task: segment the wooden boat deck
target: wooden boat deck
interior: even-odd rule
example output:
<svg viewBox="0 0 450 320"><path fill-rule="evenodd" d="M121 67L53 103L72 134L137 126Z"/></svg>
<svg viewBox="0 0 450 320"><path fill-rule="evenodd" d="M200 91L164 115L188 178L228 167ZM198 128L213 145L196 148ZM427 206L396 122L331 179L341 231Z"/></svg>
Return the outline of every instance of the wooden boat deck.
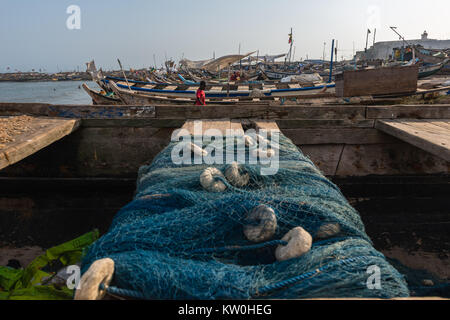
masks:
<svg viewBox="0 0 450 320"><path fill-rule="evenodd" d="M53 105L34 103L0 103L0 116L26 115L48 119L59 116L62 121L76 120L81 122L79 129L63 139L0 171L0 217L4 218L0 224L0 241L48 247L71 239L96 227L106 231L112 218L129 200L135 192L136 173L141 165L149 163L170 141L173 131L197 119L204 121L204 128L231 128L237 121L247 130L250 123L258 129L278 129L294 142L319 168L322 172L338 185L354 207L358 210L377 249L391 259L396 259L409 268L428 271L448 279L448 258L441 258L448 246L448 195L450 162L410 143L379 130L378 125L383 121L418 119L450 121L450 105L370 105L363 103L356 105L302 105L282 106L269 103L201 106L152 104L147 106L75 105ZM73 217L84 223L66 223ZM42 232L42 225L46 226L46 232Z"/></svg>
<svg viewBox="0 0 450 320"><path fill-rule="evenodd" d="M427 120L417 119L395 119L393 120L378 120L375 126L377 129L428 152L437 156L447 161L450 161L450 119L431 119Z"/></svg>
<svg viewBox="0 0 450 320"><path fill-rule="evenodd" d="M43 117L4 117L0 118L0 132L5 135L4 144L0 144L0 170L19 161L57 141L76 130L80 124L80 120L76 119L54 119Z"/></svg>

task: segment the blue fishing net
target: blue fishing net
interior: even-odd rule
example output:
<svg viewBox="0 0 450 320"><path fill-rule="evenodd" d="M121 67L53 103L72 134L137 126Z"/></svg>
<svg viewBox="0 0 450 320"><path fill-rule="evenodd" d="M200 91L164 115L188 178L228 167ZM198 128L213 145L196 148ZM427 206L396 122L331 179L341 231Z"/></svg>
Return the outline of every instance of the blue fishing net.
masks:
<svg viewBox="0 0 450 320"><path fill-rule="evenodd" d="M91 246L83 260L82 269L83 274L95 260L109 257L115 261L115 271L112 286L131 292L137 297L149 299L251 299L337 297L368 297L381 298L404 297L409 295L408 287L402 275L388 263L383 255L374 249L358 213L350 205L342 194L291 141L281 134L278 145L279 169L275 175L261 175L261 164L243 164L240 169L250 175L250 183L240 189L229 184L224 192L208 192L200 185L199 177L205 168L214 167L224 172L228 165L186 164L174 164L171 155L176 142L171 143L148 166L140 167L135 199L118 212L108 232ZM260 204L273 208L277 219L276 233L270 241L257 244L247 241L242 229L248 222L245 215ZM299 225L313 236L313 244L311 250L300 257L284 261L277 261L274 254L276 247L281 244L280 239L289 231ZM317 239L318 228L326 224L339 224L339 232L326 239ZM380 287L375 288L368 286L369 270L372 265L379 269ZM237 153L239 145L229 147ZM230 142L224 138L224 149ZM250 152L245 152L248 161Z"/></svg>

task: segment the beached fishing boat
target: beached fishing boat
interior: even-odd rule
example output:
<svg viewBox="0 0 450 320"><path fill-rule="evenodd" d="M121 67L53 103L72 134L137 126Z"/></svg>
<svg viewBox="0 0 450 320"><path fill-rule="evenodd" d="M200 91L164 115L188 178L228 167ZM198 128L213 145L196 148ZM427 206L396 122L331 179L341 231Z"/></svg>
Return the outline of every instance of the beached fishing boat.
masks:
<svg viewBox="0 0 450 320"><path fill-rule="evenodd" d="M442 62L437 64L425 66L420 67L419 72L418 78L421 79L432 75L435 74L440 71L449 60L448 58Z"/></svg>
<svg viewBox="0 0 450 320"><path fill-rule="evenodd" d="M280 130L330 179L339 186L349 201L359 212L375 248L404 267L421 281L425 279L421 270L425 269L439 279L448 279L447 259L442 257L449 242L446 224L449 216L445 214L448 204L448 148L439 143L438 137L445 138L444 132L450 116L448 105L374 106L298 106L288 107L260 105L218 106L211 105L207 108L189 105L173 106L88 106L0 103L0 116L11 117L23 113L33 116L35 138L21 140L3 152L9 155L5 168L0 171L2 197L0 233L2 241L9 244L49 247L74 238L96 227L104 234L110 227L110 221L132 198L136 188L137 171L142 165L150 163L170 142L172 132L192 119L202 120L212 128L211 121L221 119L220 124L240 123L244 126L256 128L266 121L275 121ZM34 148L15 148L23 141L32 144ZM429 127L436 126L436 135L430 140ZM405 128L415 126L407 133L398 131L403 123ZM412 294L427 294L415 291L415 284L410 284ZM42 150L36 151L35 145L41 140ZM425 139L413 139L420 131ZM73 218L84 223L66 223ZM46 232L42 232L42 225L48 226ZM55 131L63 132L55 138ZM431 291L435 295L442 295L437 291ZM43 128L42 123L53 127ZM147 195L142 201L150 201ZM44 148L55 139L59 140Z"/></svg>
<svg viewBox="0 0 450 320"><path fill-rule="evenodd" d="M122 101L112 95L109 95L100 91L97 91L90 88L85 84L83 82L82 87L92 99L94 105L117 105L122 104Z"/></svg>
<svg viewBox="0 0 450 320"><path fill-rule="evenodd" d="M325 92L330 93L334 92L335 84L327 84L311 87L302 87L297 84L282 84L274 85L250 84L246 86L230 85L220 86L207 86L205 92L206 98L212 100L239 99L284 98L294 98L300 96L308 96L316 94L320 94ZM197 87L190 87L185 85L181 86L177 85L147 85L137 86L124 82L116 82L117 87L123 89L127 89L138 93L156 96L163 96L169 98L182 98L195 99L195 96ZM111 80L103 79L103 84L110 84Z"/></svg>
<svg viewBox="0 0 450 320"><path fill-rule="evenodd" d="M287 77L291 76L295 76L300 75L300 73L288 72L272 71L266 70L262 72L271 80L280 80Z"/></svg>
<svg viewBox="0 0 450 320"><path fill-rule="evenodd" d="M109 86L114 94L121 100L121 104L128 105L148 105L159 104L182 105L191 105L195 104L195 99L185 98L173 98L162 96L152 95L131 91L128 89L119 88L115 82L109 81ZM224 105L237 104L240 100L228 101L223 101L219 100L214 102L214 104ZM246 102L241 100L241 104ZM209 102L209 100L206 101Z"/></svg>
<svg viewBox="0 0 450 320"><path fill-rule="evenodd" d="M415 51L415 56L425 63L430 64L437 64L442 62L448 57L445 53L440 51L436 52L434 51L436 50L428 50L422 47L416 46L414 47Z"/></svg>

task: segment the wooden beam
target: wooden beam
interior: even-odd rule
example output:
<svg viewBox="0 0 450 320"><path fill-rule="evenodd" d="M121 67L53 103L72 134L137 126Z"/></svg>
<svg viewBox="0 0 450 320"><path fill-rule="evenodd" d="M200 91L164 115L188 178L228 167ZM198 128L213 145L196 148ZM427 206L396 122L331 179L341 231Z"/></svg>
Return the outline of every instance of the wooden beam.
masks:
<svg viewBox="0 0 450 320"><path fill-rule="evenodd" d="M208 130L212 129L219 130L223 136L226 136L229 131L232 130L240 135L244 135L244 131L242 126L239 122L233 121L229 119L211 120L207 119L208 120L188 120L181 128L188 130L191 135L199 135L199 134L203 136Z"/></svg>
<svg viewBox="0 0 450 320"><path fill-rule="evenodd" d="M389 106L367 106L367 118L370 119L450 119L450 105L393 105Z"/></svg>
<svg viewBox="0 0 450 320"><path fill-rule="evenodd" d="M405 120L380 120L376 122L376 128L399 139L437 156L447 161L450 161L450 128L445 128L450 124L450 120L417 120L407 119Z"/></svg>
<svg viewBox="0 0 450 320"><path fill-rule="evenodd" d="M280 132L280 130L276 122L274 121L263 121L255 120L257 121L253 121L258 132L260 130L265 130L269 132L273 131Z"/></svg>
<svg viewBox="0 0 450 320"><path fill-rule="evenodd" d="M370 128L347 128L321 128L287 129L282 130L284 135L290 139L291 139L294 144L301 145L334 144L369 144L392 143L398 142L397 139L376 129Z"/></svg>
<svg viewBox="0 0 450 320"><path fill-rule="evenodd" d="M59 119L39 118L33 117L31 121L27 124L27 130L13 137L13 141L6 143L2 149L0 149L0 170L23 159L57 141L76 130L79 126L80 120L74 119ZM8 117L9 121L14 121L13 117Z"/></svg>
<svg viewBox="0 0 450 320"><path fill-rule="evenodd" d="M288 129L318 128L326 129L335 128L374 128L374 120L350 120L348 119L334 120L300 119L302 120L292 119L284 119L282 120L277 120L276 122L281 130Z"/></svg>

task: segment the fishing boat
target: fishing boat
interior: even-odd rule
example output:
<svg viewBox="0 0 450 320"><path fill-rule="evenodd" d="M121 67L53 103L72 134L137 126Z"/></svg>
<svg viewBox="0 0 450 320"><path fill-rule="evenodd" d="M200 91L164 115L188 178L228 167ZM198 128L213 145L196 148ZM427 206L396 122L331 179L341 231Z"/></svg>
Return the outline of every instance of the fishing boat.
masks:
<svg viewBox="0 0 450 320"><path fill-rule="evenodd" d="M208 120L227 119L220 122L236 122L252 126L263 121L275 121L282 133L296 145L342 190L349 202L358 210L376 249L388 257L417 272L412 274L420 281L425 280L423 269L441 279L448 279L446 252L450 240L447 225L449 166L442 148L426 150L428 145L419 139L407 141L421 124L424 137L430 125L435 125L437 130L450 120L450 105L434 105L366 106L298 106L286 107L265 105L211 106L207 108L192 105L168 106L141 106L44 105L37 103L0 103L0 116L11 117L20 114L32 115L39 132L30 143L33 147L20 149L35 153L22 159L9 157L8 166L0 171L0 189L2 193L0 215L4 221L0 226L1 241L9 245L34 246L47 248L74 238L94 228L99 228L103 234L110 228L110 222L120 209L130 202L136 189L137 172L141 166L149 164L169 143L173 131L192 119L202 120L209 124ZM68 121L76 124L66 136L49 145L58 130L49 130L40 126L56 119L64 124ZM395 136L385 133L386 126L398 125L402 121L415 126L406 137L399 134ZM44 137L52 138L40 146L48 145L37 152L37 142ZM84 223L67 223L71 218ZM42 233L42 225L49 227ZM143 198L143 202L153 199Z"/></svg>
<svg viewBox="0 0 450 320"><path fill-rule="evenodd" d="M108 95L107 93L102 93L101 91L97 91L92 89L87 86L88 85L84 83L83 82L82 87L92 99L94 105L118 105L123 104L121 100L117 98L112 95Z"/></svg>
<svg viewBox="0 0 450 320"><path fill-rule="evenodd" d="M304 96L311 96L316 94L320 94L325 92L330 93L334 93L335 83L321 85L312 87L302 87L297 84L289 84L281 83L275 85L255 84L251 84L244 86L237 85L207 86L205 92L206 98L212 100L241 99L247 100L252 99L264 99L287 98L292 98ZM184 85L168 85L164 84L152 85L131 85L130 82L116 82L117 87L138 93L156 96L163 96L169 98L182 98L195 99L196 91L197 87L192 87ZM101 81L106 85L114 81L105 79Z"/></svg>
<svg viewBox="0 0 450 320"><path fill-rule="evenodd" d="M450 59L448 58L443 61L443 62L432 65L429 65L420 67L419 72L419 76L418 74L419 79L421 79L430 76L439 72Z"/></svg>
<svg viewBox="0 0 450 320"><path fill-rule="evenodd" d="M273 80L280 80L287 77L292 76L296 76L300 74L298 73L290 72L272 71L266 70L262 72L266 75L268 79Z"/></svg>
<svg viewBox="0 0 450 320"><path fill-rule="evenodd" d="M137 92L127 89L119 88L114 81L110 81L109 86L116 97L120 98L121 104L128 105L148 105L159 104L182 105L192 105L195 103L195 99L185 98L172 98L164 96L150 95ZM214 102L214 104L223 105L237 104L240 100L228 101L219 100ZM245 101L241 101L240 104L245 104ZM210 102L207 99L206 102Z"/></svg>
<svg viewBox="0 0 450 320"><path fill-rule="evenodd" d="M447 55L443 52L439 51L437 52L433 52L436 50L428 50L422 47L416 46L414 47L415 51L415 56L425 63L430 64L438 64L444 61L447 57Z"/></svg>

